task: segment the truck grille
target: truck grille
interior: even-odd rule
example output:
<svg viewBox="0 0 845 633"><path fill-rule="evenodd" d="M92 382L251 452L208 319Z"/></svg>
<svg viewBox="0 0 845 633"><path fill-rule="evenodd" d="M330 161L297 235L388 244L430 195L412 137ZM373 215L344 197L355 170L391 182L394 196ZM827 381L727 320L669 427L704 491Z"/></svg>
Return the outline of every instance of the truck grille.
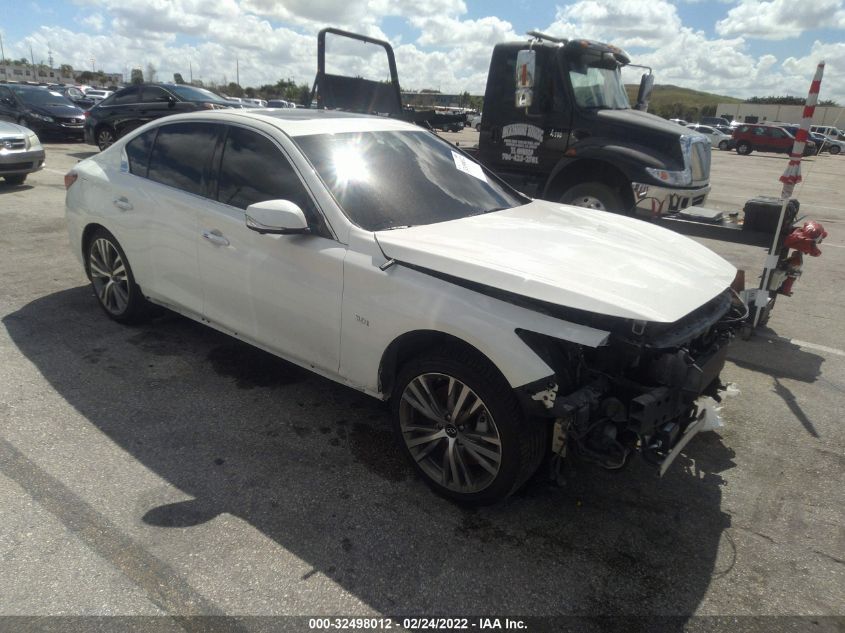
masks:
<svg viewBox="0 0 845 633"><path fill-rule="evenodd" d="M692 185L702 185L707 183L709 179L711 156L711 149L709 140L704 138L693 138L691 145L691 163Z"/></svg>
<svg viewBox="0 0 845 633"><path fill-rule="evenodd" d="M12 137L10 138L0 138L0 149L4 149L15 150L25 149L26 143L24 138L16 138Z"/></svg>

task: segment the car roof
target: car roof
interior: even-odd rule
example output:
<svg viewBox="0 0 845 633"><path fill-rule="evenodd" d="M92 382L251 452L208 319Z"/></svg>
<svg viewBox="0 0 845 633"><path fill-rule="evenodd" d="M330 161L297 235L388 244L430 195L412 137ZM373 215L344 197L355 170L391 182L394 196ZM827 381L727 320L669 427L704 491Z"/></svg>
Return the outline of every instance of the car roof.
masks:
<svg viewBox="0 0 845 633"><path fill-rule="evenodd" d="M352 132L391 131L425 131L421 127L392 118L329 110L283 108L237 109L233 108L168 116L165 122L173 122L181 119L206 120L210 117L232 122L252 120L271 124L292 137L320 134L328 134Z"/></svg>

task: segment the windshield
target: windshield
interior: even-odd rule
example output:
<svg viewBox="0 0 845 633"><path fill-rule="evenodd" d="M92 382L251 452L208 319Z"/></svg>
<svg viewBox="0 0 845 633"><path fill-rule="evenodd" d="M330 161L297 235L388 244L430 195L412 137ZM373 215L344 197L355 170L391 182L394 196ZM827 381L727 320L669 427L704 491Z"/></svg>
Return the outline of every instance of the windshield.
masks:
<svg viewBox="0 0 845 633"><path fill-rule="evenodd" d="M365 230L373 231L442 222L525 204L528 200L498 181L491 173L430 133L420 130L308 135L294 138L350 220Z"/></svg>
<svg viewBox="0 0 845 633"><path fill-rule="evenodd" d="M60 94L44 89L36 89L9 86L21 99L26 105L72 105L70 101Z"/></svg>
<svg viewBox="0 0 845 633"><path fill-rule="evenodd" d="M228 104L228 102L212 92L208 90L185 85L171 85L167 86L168 90L174 92L181 98L191 101L204 101Z"/></svg>
<svg viewBox="0 0 845 633"><path fill-rule="evenodd" d="M572 63L570 67L569 74L576 102L581 108L608 109L630 109L630 104L621 77L620 71L581 65Z"/></svg>

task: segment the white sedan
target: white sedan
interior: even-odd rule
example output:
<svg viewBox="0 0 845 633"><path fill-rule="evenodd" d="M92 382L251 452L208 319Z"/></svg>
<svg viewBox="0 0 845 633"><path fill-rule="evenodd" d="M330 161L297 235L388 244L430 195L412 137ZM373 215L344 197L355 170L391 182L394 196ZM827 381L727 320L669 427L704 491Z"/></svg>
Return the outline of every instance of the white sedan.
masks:
<svg viewBox="0 0 845 633"><path fill-rule="evenodd" d="M688 124L686 127L708 138L710 141L712 148L717 148L721 150L725 150L729 149L729 143L732 137L711 126L700 124Z"/></svg>
<svg viewBox="0 0 845 633"><path fill-rule="evenodd" d="M66 210L72 248L86 270L102 310L117 322L138 322L153 304L161 305L377 398L389 400L398 443L420 475L439 493L464 502L489 503L505 497L525 482L547 456L574 453L607 468L619 468L638 451L662 472L708 418L701 399L715 394L735 311L728 288L736 272L731 265L698 243L635 219L526 198L434 133L391 119L312 110L212 111L160 118L123 137L102 153L78 163L66 176Z"/></svg>

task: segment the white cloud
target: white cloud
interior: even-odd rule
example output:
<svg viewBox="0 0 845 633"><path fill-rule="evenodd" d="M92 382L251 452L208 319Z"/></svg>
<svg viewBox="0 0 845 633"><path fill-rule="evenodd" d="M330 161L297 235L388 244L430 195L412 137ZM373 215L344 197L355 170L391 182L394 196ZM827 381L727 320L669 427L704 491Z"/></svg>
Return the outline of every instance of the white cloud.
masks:
<svg viewBox="0 0 845 633"><path fill-rule="evenodd" d="M793 0L742 0L737 6L729 10L726 17L716 23L716 30L720 35L727 36L736 35L751 38L778 40L797 37L807 30L824 28L845 29L845 12L842 0L813 0L809 2L797 2Z"/></svg>

